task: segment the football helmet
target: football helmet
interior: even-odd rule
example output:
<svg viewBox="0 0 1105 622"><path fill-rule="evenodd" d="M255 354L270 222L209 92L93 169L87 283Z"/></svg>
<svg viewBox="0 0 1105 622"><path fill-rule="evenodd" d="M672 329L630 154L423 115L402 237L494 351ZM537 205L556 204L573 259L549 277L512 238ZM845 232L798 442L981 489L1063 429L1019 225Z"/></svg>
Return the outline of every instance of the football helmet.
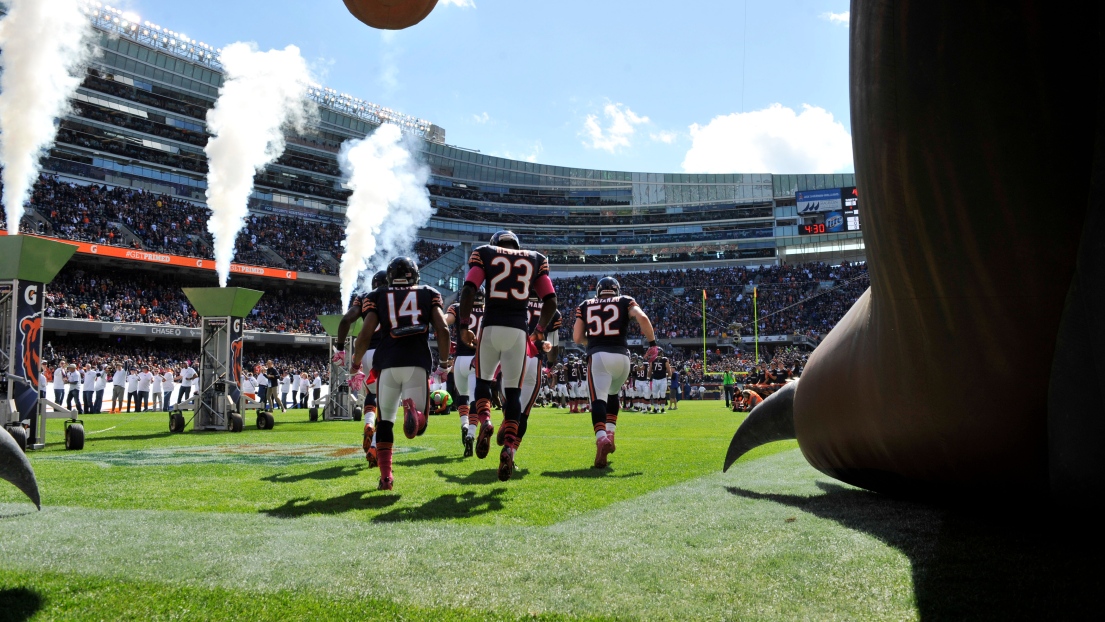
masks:
<svg viewBox="0 0 1105 622"><path fill-rule="evenodd" d="M481 307L485 305L485 290L482 286L476 290L474 302L474 306Z"/></svg>
<svg viewBox="0 0 1105 622"><path fill-rule="evenodd" d="M380 270L375 273L372 278L371 283L371 287L373 291L388 284L387 274L387 270Z"/></svg>
<svg viewBox="0 0 1105 622"><path fill-rule="evenodd" d="M412 258L404 256L393 258L387 268L386 276L388 284L392 286L412 286L417 284L419 280L419 270L416 261Z"/></svg>
<svg viewBox="0 0 1105 622"><path fill-rule="evenodd" d="M520 242L518 236L513 232L509 230L501 230L494 233L491 238L489 244L496 247L507 248L518 250L520 249Z"/></svg>
<svg viewBox="0 0 1105 622"><path fill-rule="evenodd" d="M596 289L597 295L601 296L605 294L609 296L620 296L620 283L613 277L608 276L600 279L597 284Z"/></svg>

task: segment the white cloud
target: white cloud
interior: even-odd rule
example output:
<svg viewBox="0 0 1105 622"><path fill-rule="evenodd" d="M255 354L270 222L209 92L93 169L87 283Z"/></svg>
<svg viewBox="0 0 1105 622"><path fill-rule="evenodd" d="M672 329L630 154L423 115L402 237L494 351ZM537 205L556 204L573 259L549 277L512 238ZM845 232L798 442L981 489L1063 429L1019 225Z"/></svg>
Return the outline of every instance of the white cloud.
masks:
<svg viewBox="0 0 1105 622"><path fill-rule="evenodd" d="M649 118L645 116L639 116L622 103L608 103L604 108L604 116L610 121L606 128L600 126L598 115L586 115L583 134L587 139L583 144L590 148L603 150L613 153L620 147L630 147L631 139L636 130L634 126L649 123Z"/></svg>
<svg viewBox="0 0 1105 622"><path fill-rule="evenodd" d="M777 103L761 110L717 116L704 126L696 124L689 127L693 143L681 165L685 172L706 173L825 173L848 172L854 169L851 138L840 121L835 121L831 113L822 108L803 104L801 113Z"/></svg>
<svg viewBox="0 0 1105 622"><path fill-rule="evenodd" d="M490 119L489 115L486 111L479 114L473 114L472 117L474 122L478 124L484 124L488 123Z"/></svg>
<svg viewBox="0 0 1105 622"><path fill-rule="evenodd" d="M656 142L661 142L667 144L673 143L678 136L676 132L666 130L662 130L654 133L650 133L650 139Z"/></svg>
<svg viewBox="0 0 1105 622"><path fill-rule="evenodd" d="M846 26L849 26L850 14L849 10L840 13L826 12L821 14L820 18L835 24Z"/></svg>
<svg viewBox="0 0 1105 622"><path fill-rule="evenodd" d="M451 5L456 6L462 8L476 8L475 0L440 0L440 4L447 5Z"/></svg>

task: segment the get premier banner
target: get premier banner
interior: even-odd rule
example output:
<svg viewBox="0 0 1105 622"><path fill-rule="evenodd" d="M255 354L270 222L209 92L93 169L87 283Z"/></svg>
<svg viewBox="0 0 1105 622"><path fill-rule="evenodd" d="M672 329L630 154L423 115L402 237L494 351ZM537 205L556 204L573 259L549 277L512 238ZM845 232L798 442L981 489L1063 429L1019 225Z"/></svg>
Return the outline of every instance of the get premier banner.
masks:
<svg viewBox="0 0 1105 622"><path fill-rule="evenodd" d="M210 270L215 271L215 261L156 252L61 239L44 236L32 236L56 241L76 246L78 253L131 260L136 261ZM297 271L231 263L230 272L242 274L289 280L295 280L299 277ZM1 235L7 235L6 231L0 231Z"/></svg>

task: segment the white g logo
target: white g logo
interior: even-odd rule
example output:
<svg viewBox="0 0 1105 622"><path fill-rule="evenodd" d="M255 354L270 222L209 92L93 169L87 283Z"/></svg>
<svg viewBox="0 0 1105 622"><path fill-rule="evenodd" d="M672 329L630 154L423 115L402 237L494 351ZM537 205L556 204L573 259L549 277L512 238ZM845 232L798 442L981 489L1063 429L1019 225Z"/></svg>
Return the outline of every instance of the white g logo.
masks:
<svg viewBox="0 0 1105 622"><path fill-rule="evenodd" d="M29 305L33 306L37 305L37 286L29 286L25 291L25 300Z"/></svg>
<svg viewBox="0 0 1105 622"><path fill-rule="evenodd" d="M240 332L241 328L241 321L236 319L234 322L233 329L235 333L236 333Z"/></svg>

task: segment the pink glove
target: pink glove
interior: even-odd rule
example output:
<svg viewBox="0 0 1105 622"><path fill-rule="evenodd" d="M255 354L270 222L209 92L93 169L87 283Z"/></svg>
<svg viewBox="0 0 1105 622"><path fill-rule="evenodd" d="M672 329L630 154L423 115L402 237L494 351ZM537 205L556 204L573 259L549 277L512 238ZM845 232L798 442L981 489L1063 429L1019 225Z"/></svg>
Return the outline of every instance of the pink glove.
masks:
<svg viewBox="0 0 1105 622"><path fill-rule="evenodd" d="M338 350L333 354L332 358L332 362L344 366L346 362L346 352L343 350Z"/></svg>
<svg viewBox="0 0 1105 622"><path fill-rule="evenodd" d="M660 350L658 346L652 346L646 351L645 358L646 360L651 363L659 356Z"/></svg>
<svg viewBox="0 0 1105 622"><path fill-rule="evenodd" d="M347 383L350 392L357 393L365 386L366 376L361 370L361 365L356 365L351 372L353 372L349 377Z"/></svg>

